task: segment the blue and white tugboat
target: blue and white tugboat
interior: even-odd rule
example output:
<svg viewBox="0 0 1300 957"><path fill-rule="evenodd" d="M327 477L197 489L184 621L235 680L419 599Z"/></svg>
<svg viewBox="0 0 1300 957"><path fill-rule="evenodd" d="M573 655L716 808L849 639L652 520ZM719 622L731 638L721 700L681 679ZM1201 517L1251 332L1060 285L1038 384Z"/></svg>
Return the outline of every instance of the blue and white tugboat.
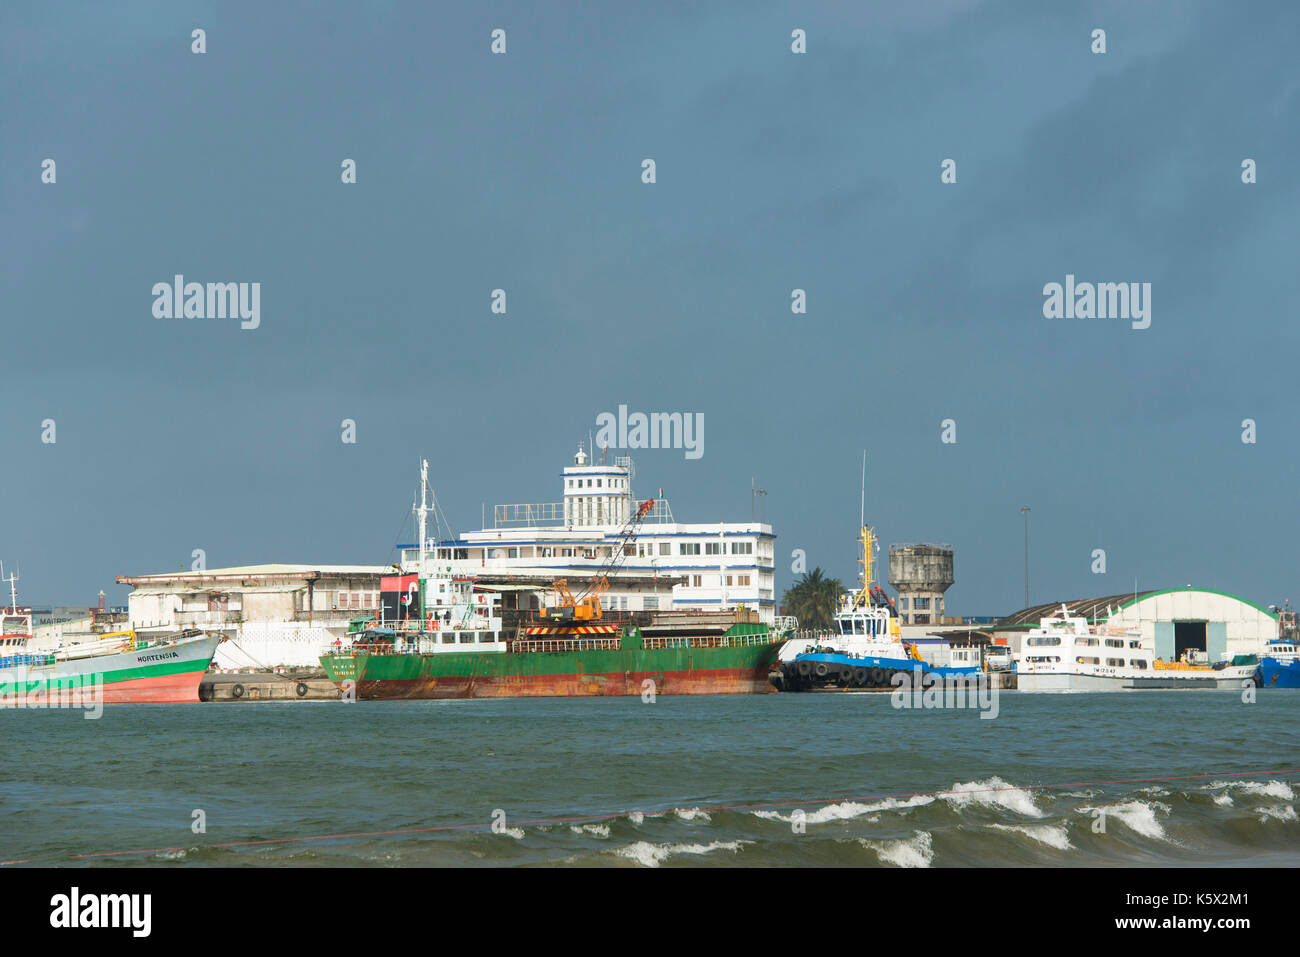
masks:
<svg viewBox="0 0 1300 957"><path fill-rule="evenodd" d="M771 673L772 682L782 691L836 690L898 687L893 677L898 673L906 674L907 688L917 672L943 679L974 676L982 673L979 667L938 667L924 661L915 646L904 643L901 637L901 625L894 603L874 581L873 574L876 539L873 528L862 525L860 540L863 546L861 586L856 593L844 596L832 632L812 639L792 639L783 646L778 656L779 669Z"/></svg>

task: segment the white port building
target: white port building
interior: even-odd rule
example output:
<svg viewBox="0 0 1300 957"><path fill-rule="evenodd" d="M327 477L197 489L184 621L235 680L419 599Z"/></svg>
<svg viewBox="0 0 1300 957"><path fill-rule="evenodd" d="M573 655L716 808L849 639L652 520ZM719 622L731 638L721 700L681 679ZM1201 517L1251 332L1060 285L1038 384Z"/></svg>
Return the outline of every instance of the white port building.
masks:
<svg viewBox="0 0 1300 957"><path fill-rule="evenodd" d="M426 561L492 582L519 580L535 586L520 604L535 607L551 604L550 581L564 578L576 593L608 564L625 523L638 504L631 488L635 473L630 457L617 457L612 465L591 463L581 447L561 474L561 502L495 505L492 526L428 544ZM609 589L601 602L613 611L715 610L743 605L758 611L761 620L771 622L775 615L774 536L770 525L754 522L696 524L677 522L666 499L659 494L635 537L625 547L621 565L609 575ZM419 544L399 545L402 567L410 573L419 567Z"/></svg>

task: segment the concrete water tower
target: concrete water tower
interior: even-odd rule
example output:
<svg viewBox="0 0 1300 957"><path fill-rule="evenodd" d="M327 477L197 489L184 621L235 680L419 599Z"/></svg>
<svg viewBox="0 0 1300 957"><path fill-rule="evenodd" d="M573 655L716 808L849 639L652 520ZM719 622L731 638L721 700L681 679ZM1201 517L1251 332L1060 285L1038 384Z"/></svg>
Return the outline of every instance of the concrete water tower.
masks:
<svg viewBox="0 0 1300 957"><path fill-rule="evenodd" d="M933 624L945 617L944 594L954 582L954 564L952 545L914 544L896 544L890 546L889 565L889 584L898 591L898 612L903 624Z"/></svg>

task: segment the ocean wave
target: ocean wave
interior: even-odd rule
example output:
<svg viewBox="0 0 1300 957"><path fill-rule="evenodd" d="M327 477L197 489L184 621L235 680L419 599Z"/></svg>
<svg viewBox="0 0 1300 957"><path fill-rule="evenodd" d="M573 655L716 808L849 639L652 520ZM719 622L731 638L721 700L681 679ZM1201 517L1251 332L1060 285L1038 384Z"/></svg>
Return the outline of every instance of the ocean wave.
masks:
<svg viewBox="0 0 1300 957"><path fill-rule="evenodd" d="M950 792L940 797L959 808L972 804L1003 808L1028 817L1043 817L1043 812L1036 805L1032 796L1029 792L1013 787L999 777L994 776L984 781L960 782L954 784Z"/></svg>
<svg viewBox="0 0 1300 957"><path fill-rule="evenodd" d="M739 851L742 845L751 844L752 841L738 840L734 841L715 841L708 844L657 844L645 841L638 841L630 845L614 849L613 853L621 857L629 858L646 867L657 867L671 856L681 854L690 854L701 855L720 850L727 850L734 853Z"/></svg>
<svg viewBox="0 0 1300 957"><path fill-rule="evenodd" d="M608 824L584 824L580 826L576 825L570 825L570 830L574 833L580 834L587 833L592 834L600 838L608 838L610 834L610 828Z"/></svg>
<svg viewBox="0 0 1300 957"><path fill-rule="evenodd" d="M1113 818L1123 823L1127 828L1140 835L1155 840L1171 840L1167 835L1158 817L1157 812L1169 813L1170 807L1160 802L1149 802L1134 800L1122 803L1100 806L1084 806L1077 809L1082 813L1093 814L1099 811L1103 814L1105 819Z"/></svg>
<svg viewBox="0 0 1300 957"><path fill-rule="evenodd" d="M521 841L525 836L525 832L523 828L504 827L498 830L494 829L491 833L507 836Z"/></svg>
<svg viewBox="0 0 1300 957"><path fill-rule="evenodd" d="M866 815L876 815L884 811L904 810L933 803L936 798L926 795L919 795L900 800L891 798L867 803L848 801L822 806L815 810L804 812L804 824L818 824L852 819ZM793 822L796 811L786 814L776 811L758 810L753 812L754 816L769 820L779 820L789 823Z"/></svg>
<svg viewBox="0 0 1300 957"><path fill-rule="evenodd" d="M925 831L918 831L910 838L891 840L874 840L858 837L858 842L864 847L874 851L882 863L891 864L903 868L929 868L934 858L931 834Z"/></svg>
<svg viewBox="0 0 1300 957"><path fill-rule="evenodd" d="M645 815L641 812L633 812L627 815L629 821L635 826L639 826L644 823Z"/></svg>
<svg viewBox="0 0 1300 957"><path fill-rule="evenodd" d="M700 820L704 822L710 822L712 819L708 812L698 807L689 809L683 808L679 808L673 809L673 813L679 818L686 821Z"/></svg>
<svg viewBox="0 0 1300 957"><path fill-rule="evenodd" d="M1065 827L1057 825L1012 825L992 824L991 829L1021 833L1033 840L1059 850L1072 850L1073 846L1070 841Z"/></svg>
<svg viewBox="0 0 1300 957"><path fill-rule="evenodd" d="M1297 813L1292 805L1277 807L1263 807L1256 809L1260 815L1259 822L1264 823L1271 819L1283 821L1294 821L1298 819Z"/></svg>
<svg viewBox="0 0 1300 957"><path fill-rule="evenodd" d="M1206 786L1206 790L1217 791L1237 790L1252 795L1272 798L1285 801L1292 801L1296 799L1294 790L1288 783L1278 780L1272 780L1265 782L1244 780L1216 782Z"/></svg>

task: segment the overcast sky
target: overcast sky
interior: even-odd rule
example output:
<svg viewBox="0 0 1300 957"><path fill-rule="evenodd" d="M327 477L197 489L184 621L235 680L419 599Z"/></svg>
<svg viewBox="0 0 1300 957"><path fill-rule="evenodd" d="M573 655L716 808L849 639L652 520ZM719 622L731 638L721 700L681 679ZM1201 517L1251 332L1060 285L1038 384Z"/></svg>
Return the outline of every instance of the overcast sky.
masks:
<svg viewBox="0 0 1300 957"><path fill-rule="evenodd" d="M719 3L158 3L5 3L0 9L0 257L3 383L0 559L21 565L21 598L36 605L126 601L114 576L175 570L204 548L209 567L266 562L387 563L404 532L421 454L456 531L478 527L482 503L558 501L561 469L607 410L702 414L705 454L634 450L642 496L663 488L679 521L749 520L751 478L767 489L765 516L778 531L777 591L789 585L792 549L845 580L853 578L862 449L868 449L867 511L883 542L951 542L957 551L950 614L1002 614L1023 604L1023 504L1031 510L1031 601L1192 584L1231 591L1262 604L1296 598L1296 334L1300 72L1295 67L1296 3ZM154 317L152 287L181 273L191 282L261 282L260 323ZM1043 286L1076 281L1151 283L1150 328L1115 319L1045 319ZM791 313L793 289L807 290L807 314ZM506 54L490 52L492 29L506 30ZM341 183L342 160L356 160L357 183ZM506 315L490 311L495 288L507 291ZM1255 160L1258 183L1242 183L1242 160ZM206 30L206 53L191 53L193 29ZM794 29L806 30L807 53L791 53ZM940 182L944 159L956 161L956 184ZM41 183L44 159L56 160L56 183ZM356 421L356 444L341 441L343 419ZM1093 574L1094 549L1105 549L1107 574ZM642 183L643 159L655 160L657 182ZM942 442L943 420L955 420L956 443Z"/></svg>

